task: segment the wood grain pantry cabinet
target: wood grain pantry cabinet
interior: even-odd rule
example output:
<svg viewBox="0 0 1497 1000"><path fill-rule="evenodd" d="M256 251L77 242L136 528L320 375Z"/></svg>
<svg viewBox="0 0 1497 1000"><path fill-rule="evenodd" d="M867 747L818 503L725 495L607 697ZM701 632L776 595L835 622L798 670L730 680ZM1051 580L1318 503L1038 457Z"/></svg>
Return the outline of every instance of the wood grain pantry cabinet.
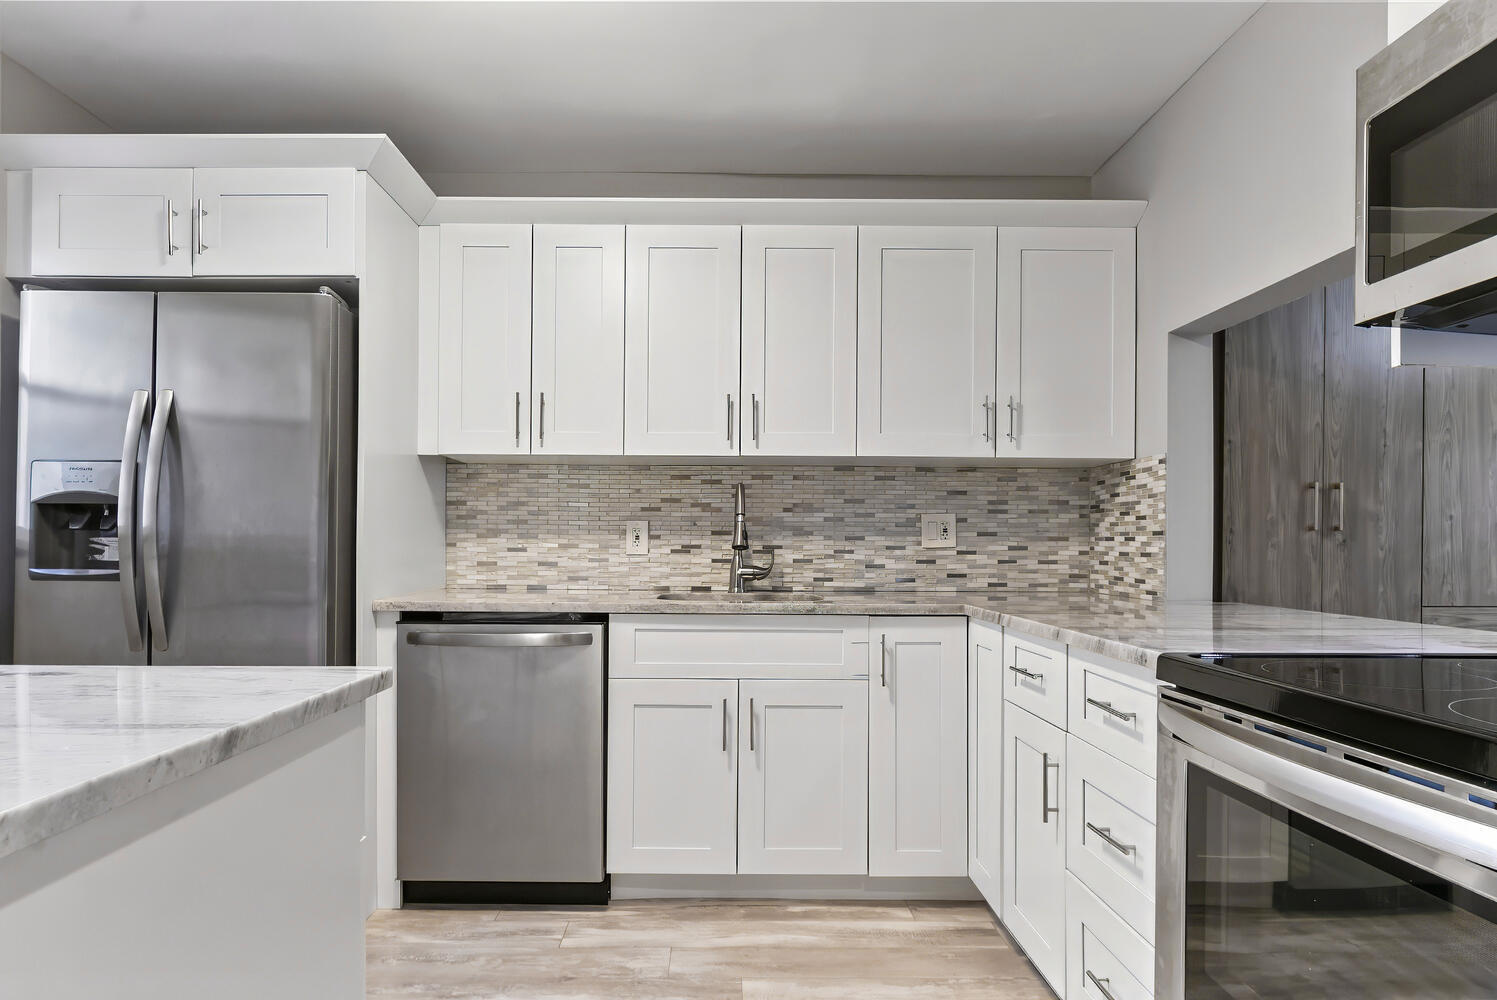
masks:
<svg viewBox="0 0 1497 1000"><path fill-rule="evenodd" d="M737 455L739 450L740 270L741 232L738 226L632 226L627 229L625 340L625 451L632 455Z"/></svg>
<svg viewBox="0 0 1497 1000"><path fill-rule="evenodd" d="M1418 369L1388 368L1388 332L1356 328L1352 323L1351 284L1348 279L1225 331L1222 415L1222 591L1224 600L1416 621L1421 617L1421 502L1423 381Z"/></svg>
<svg viewBox="0 0 1497 1000"><path fill-rule="evenodd" d="M863 227L859 229L858 455L938 457L993 457L993 408L995 385L996 230L988 227Z"/></svg>
<svg viewBox="0 0 1497 1000"><path fill-rule="evenodd" d="M355 170L351 168L39 168L32 171L31 273L42 276L186 277L191 276L343 276L355 273Z"/></svg>
<svg viewBox="0 0 1497 1000"><path fill-rule="evenodd" d="M441 226L438 319L438 444L442 453L502 455L530 452L532 237L530 225L455 224Z"/></svg>
<svg viewBox="0 0 1497 1000"><path fill-rule="evenodd" d="M995 445L998 457L1121 459L1134 457L1135 285L1135 234L1133 229L1002 228L998 232L998 331Z"/></svg>
<svg viewBox="0 0 1497 1000"><path fill-rule="evenodd" d="M1465 614L1425 612L1425 620L1487 628L1497 625L1492 609L1497 603L1497 488L1492 472L1497 466L1497 371L1469 368L1430 368L1425 371L1425 408L1423 602L1425 606L1467 609Z"/></svg>
<svg viewBox="0 0 1497 1000"><path fill-rule="evenodd" d="M873 875L963 876L967 874L967 749L966 742L967 650L965 620L946 618L877 618L870 620L870 644L878 661L869 678L869 872Z"/></svg>
<svg viewBox="0 0 1497 1000"><path fill-rule="evenodd" d="M747 226L743 231L742 397L745 402L742 454L776 456L847 456L855 453L857 410L857 231L855 227L811 226Z"/></svg>

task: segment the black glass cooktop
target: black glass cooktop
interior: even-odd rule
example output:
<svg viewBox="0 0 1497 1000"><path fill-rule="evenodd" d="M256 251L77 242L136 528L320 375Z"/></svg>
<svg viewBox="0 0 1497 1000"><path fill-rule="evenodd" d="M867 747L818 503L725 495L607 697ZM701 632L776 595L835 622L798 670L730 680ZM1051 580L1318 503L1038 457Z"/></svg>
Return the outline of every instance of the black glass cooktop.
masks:
<svg viewBox="0 0 1497 1000"><path fill-rule="evenodd" d="M1346 655L1338 656L1208 654L1165 654L1158 662L1158 678L1209 701L1230 704L1333 736L1365 744L1438 770L1453 770L1497 784L1497 656Z"/></svg>

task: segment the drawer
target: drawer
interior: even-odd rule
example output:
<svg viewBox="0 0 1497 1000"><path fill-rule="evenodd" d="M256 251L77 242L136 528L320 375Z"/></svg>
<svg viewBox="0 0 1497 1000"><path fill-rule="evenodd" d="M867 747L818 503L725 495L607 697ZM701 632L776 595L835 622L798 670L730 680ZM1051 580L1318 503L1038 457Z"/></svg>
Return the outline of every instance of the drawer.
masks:
<svg viewBox="0 0 1497 1000"><path fill-rule="evenodd" d="M1153 947L1133 931L1094 894L1073 875L1068 875L1066 887L1067 922L1065 996L1070 1000L1153 1000Z"/></svg>
<svg viewBox="0 0 1497 1000"><path fill-rule="evenodd" d="M1151 777L1156 774L1157 718L1158 693L1153 671L1071 650L1068 662L1069 705L1068 710L1069 731Z"/></svg>
<svg viewBox="0 0 1497 1000"><path fill-rule="evenodd" d="M1005 629L1003 645L1004 702L1016 704L1061 729L1066 729L1067 655L1066 646L1062 643L1021 635Z"/></svg>
<svg viewBox="0 0 1497 1000"><path fill-rule="evenodd" d="M1149 942L1154 938L1156 782L1071 734L1067 738L1067 868Z"/></svg>
<svg viewBox="0 0 1497 1000"><path fill-rule="evenodd" d="M774 615L623 615L610 617L609 677L676 678L866 678L869 661L869 618L858 616Z"/></svg>

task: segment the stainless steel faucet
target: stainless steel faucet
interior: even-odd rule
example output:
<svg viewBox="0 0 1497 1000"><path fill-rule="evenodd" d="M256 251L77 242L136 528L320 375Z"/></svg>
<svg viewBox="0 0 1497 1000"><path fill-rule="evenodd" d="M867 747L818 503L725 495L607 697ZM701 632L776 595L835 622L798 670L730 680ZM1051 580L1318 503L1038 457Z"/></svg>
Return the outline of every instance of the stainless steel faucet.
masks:
<svg viewBox="0 0 1497 1000"><path fill-rule="evenodd" d="M773 568L774 558L773 550L769 552L769 560L763 567L747 562L750 549L746 520L746 497L744 484L740 483L735 488L735 509L729 584L730 593L745 593L747 581L761 580L767 577Z"/></svg>

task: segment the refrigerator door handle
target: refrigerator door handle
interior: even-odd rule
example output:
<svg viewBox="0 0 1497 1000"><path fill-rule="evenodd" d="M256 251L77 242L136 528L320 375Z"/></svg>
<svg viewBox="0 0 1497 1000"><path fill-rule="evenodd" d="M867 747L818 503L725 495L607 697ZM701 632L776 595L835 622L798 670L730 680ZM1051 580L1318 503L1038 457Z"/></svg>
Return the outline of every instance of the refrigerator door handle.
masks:
<svg viewBox="0 0 1497 1000"><path fill-rule="evenodd" d="M144 635L138 603L135 570L135 503L138 480L138 454L150 401L149 390L138 389L133 392L125 426L121 464L121 473L117 506L119 576L128 647L134 653L144 649Z"/></svg>
<svg viewBox="0 0 1497 1000"><path fill-rule="evenodd" d="M159 651L167 650L169 645L164 606L164 598L159 549L159 504L165 441L173 405L173 390L165 389L158 393L156 411L150 430L147 448L141 518L141 544L147 608L152 634L152 646Z"/></svg>

